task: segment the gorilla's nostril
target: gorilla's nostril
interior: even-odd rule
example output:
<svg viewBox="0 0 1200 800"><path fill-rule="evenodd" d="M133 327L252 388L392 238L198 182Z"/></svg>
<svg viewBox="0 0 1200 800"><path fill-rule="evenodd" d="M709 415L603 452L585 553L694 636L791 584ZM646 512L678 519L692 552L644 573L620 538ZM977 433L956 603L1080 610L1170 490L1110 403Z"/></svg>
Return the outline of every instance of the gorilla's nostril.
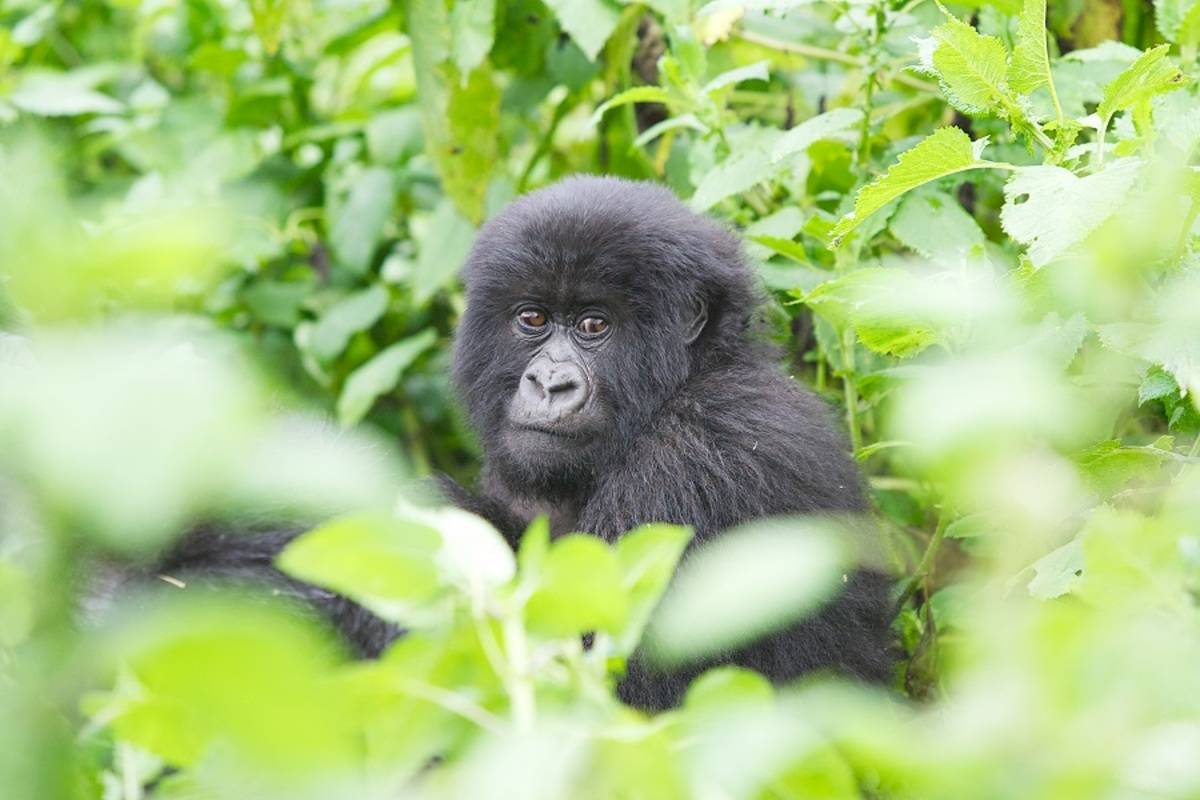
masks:
<svg viewBox="0 0 1200 800"><path fill-rule="evenodd" d="M547 392L552 395L559 394L577 389L579 385L572 379L566 378L555 380L550 382L546 387Z"/></svg>

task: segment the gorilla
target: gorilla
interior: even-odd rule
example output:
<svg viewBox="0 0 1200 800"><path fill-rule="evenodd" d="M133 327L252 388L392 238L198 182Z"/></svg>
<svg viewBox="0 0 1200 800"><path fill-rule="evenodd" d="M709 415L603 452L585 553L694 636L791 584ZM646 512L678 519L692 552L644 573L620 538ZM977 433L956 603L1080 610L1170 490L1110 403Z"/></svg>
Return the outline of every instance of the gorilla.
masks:
<svg viewBox="0 0 1200 800"><path fill-rule="evenodd" d="M482 445L485 458L477 491L441 479L446 499L491 521L513 544L534 517L548 515L554 535L581 530L611 541L640 524L657 521L691 525L698 545L741 523L769 515L866 510L862 481L823 402L784 374L755 324L762 297L736 237L719 224L693 213L662 186L603 177L573 177L517 199L481 229L464 269L468 305L456 334L453 375L455 387ZM842 593L815 616L708 663L671 673L657 673L636 656L618 692L627 703L647 710L677 705L691 678L713 663L742 664L779 683L815 669L829 669L872 682L890 679L890 582L878 573L862 570L849 578ZM188 537L163 568L249 574L270 571L272 556L296 531L246 537L208 531ZM340 597L308 587L304 597L321 608L363 655L375 654L401 633Z"/></svg>

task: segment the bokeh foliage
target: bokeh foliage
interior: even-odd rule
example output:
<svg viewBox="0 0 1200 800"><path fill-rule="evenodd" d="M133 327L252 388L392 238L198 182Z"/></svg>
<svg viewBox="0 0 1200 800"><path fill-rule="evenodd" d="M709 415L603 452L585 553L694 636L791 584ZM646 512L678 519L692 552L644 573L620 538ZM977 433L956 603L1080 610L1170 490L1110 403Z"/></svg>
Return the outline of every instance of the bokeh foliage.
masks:
<svg viewBox="0 0 1200 800"><path fill-rule="evenodd" d="M0 0L0 582L0 791L9 798L480 797L1194 797L1200 794L1200 405L1198 0L767 0L763 1L471 0ZM809 611L836 589L863 526L809 520L756 525L691 558L652 616L689 536L685 529L653 524L612 545L581 535L554 540L536 523L514 555L487 525L457 511L429 508L411 479L441 470L468 480L479 461L447 386L449 337L464 302L455 276L478 225L516 195L578 170L664 181L693 207L740 229L770 297L763 321L794 375L840 406L855 454L870 478L883 559L897 575L899 663L892 693L818 680L776 691L755 674L724 668L698 678L682 710L646 718L616 701L612 680L643 637L663 661L682 662ZM144 558L199 521L263 517L316 526L279 559L286 573L346 595L412 632L375 662L352 661L317 622L255 592L179 591L168 575L156 600L128 590L114 608L93 608L116 561Z"/></svg>

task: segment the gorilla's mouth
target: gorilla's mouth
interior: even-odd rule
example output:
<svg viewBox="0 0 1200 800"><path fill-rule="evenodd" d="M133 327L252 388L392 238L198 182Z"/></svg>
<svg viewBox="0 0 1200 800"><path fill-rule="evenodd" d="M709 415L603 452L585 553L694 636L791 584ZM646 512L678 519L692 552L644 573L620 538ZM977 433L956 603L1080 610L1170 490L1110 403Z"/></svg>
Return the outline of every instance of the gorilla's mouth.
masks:
<svg viewBox="0 0 1200 800"><path fill-rule="evenodd" d="M513 423L511 427L515 432L540 434L558 439L578 441L586 438L586 433L576 427L556 426L543 424Z"/></svg>

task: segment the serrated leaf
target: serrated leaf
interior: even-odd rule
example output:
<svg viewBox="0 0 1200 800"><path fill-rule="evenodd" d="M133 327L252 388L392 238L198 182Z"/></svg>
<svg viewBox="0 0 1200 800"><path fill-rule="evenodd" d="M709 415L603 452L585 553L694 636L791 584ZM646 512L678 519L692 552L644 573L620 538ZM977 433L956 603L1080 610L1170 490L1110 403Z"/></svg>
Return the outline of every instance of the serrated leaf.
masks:
<svg viewBox="0 0 1200 800"><path fill-rule="evenodd" d="M958 128L948 127L939 129L914 147L899 156L899 160L880 178L862 189L856 198L854 211L841 219L831 232L835 248L845 236L856 228L871 215L901 195L926 183L966 170L994 166L979 159L987 138L972 142L968 135Z"/></svg>
<svg viewBox="0 0 1200 800"><path fill-rule="evenodd" d="M773 161L778 161L794 153L806 151L815 142L833 137L862 122L864 115L863 110L851 108L836 108L808 119L783 134L773 147L771 156Z"/></svg>
<svg viewBox="0 0 1200 800"><path fill-rule="evenodd" d="M1014 50L1007 74L1009 83L1016 92L1028 94L1044 86L1048 87L1053 97L1055 92L1050 67L1047 33L1045 26L1046 12L1046 0L1024 0L1018 20L1018 28Z"/></svg>
<svg viewBox="0 0 1200 800"><path fill-rule="evenodd" d="M562 28L579 46L590 60L594 61L619 22L620 12L615 6L604 0L547 0L546 4L555 14Z"/></svg>
<svg viewBox="0 0 1200 800"><path fill-rule="evenodd" d="M1015 106L1007 80L1008 54L1003 44L998 38L980 34L973 27L953 17L948 21L932 30L930 38L920 41L921 61L925 71L936 78L948 101L963 113L975 115L991 114L1006 117L1011 115Z"/></svg>
<svg viewBox="0 0 1200 800"><path fill-rule="evenodd" d="M737 151L707 172L701 181L689 203L693 210L701 213L722 200L748 190L771 177L775 171L766 150L756 147Z"/></svg>
<svg viewBox="0 0 1200 800"><path fill-rule="evenodd" d="M336 404L339 422L346 426L353 425L363 418L378 398L394 389L403 373L417 357L436 341L437 336L435 331L427 329L416 335L403 340L386 348L356 370L348 377Z"/></svg>
<svg viewBox="0 0 1200 800"><path fill-rule="evenodd" d="M1161 45L1146 52L1104 88L1104 95L1097 111L1105 129L1114 114L1150 100L1154 96L1180 88L1186 84L1184 73L1168 57L1169 45Z"/></svg>
<svg viewBox="0 0 1200 800"><path fill-rule="evenodd" d="M1138 401L1139 407L1150 401L1172 396L1179 391L1179 387L1173 376L1158 366L1153 366L1146 374L1139 386L1138 395Z"/></svg>
<svg viewBox="0 0 1200 800"><path fill-rule="evenodd" d="M1129 158L1111 162L1103 171L1081 178L1063 168L1055 166L1038 166L1022 169L1005 187L1005 203L1001 211L1001 221L1005 231L1017 241L1028 246L1029 257L1035 267L1042 267L1081 241L1121 207L1139 174L1142 164L1138 159Z"/></svg>

